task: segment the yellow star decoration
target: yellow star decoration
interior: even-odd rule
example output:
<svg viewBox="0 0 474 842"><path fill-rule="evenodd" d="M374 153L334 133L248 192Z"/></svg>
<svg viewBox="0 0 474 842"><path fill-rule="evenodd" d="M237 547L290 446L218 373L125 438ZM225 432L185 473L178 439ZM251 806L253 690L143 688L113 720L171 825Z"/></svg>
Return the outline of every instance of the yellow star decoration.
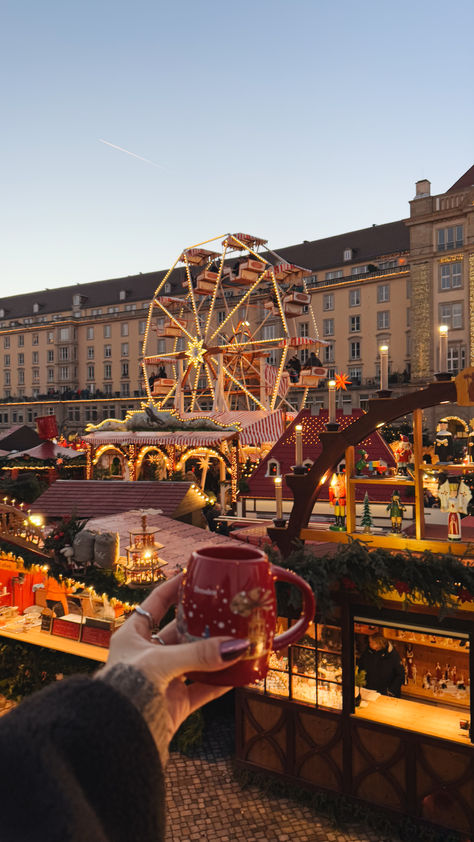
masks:
<svg viewBox="0 0 474 842"><path fill-rule="evenodd" d="M188 342L187 348L185 352L185 355L194 366L197 367L197 365L204 363L204 351L203 353L204 340L197 340Z"/></svg>
<svg viewBox="0 0 474 842"><path fill-rule="evenodd" d="M340 374L336 374L335 376L336 390L342 389L343 390L347 390L347 384L352 384L348 377L344 372Z"/></svg>

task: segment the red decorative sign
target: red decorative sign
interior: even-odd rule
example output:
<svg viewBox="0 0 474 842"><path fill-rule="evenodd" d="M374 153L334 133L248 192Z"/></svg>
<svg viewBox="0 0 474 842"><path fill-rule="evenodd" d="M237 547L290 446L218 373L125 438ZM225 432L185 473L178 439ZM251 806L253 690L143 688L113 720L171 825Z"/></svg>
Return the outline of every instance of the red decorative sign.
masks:
<svg viewBox="0 0 474 842"><path fill-rule="evenodd" d="M111 635L112 633L110 629L96 628L86 625L85 624L82 628L81 642L104 647L107 648L109 647Z"/></svg>
<svg viewBox="0 0 474 842"><path fill-rule="evenodd" d="M58 618L54 618L52 625L52 633L58 636L78 641L80 640L81 627L81 623L72 622Z"/></svg>
<svg viewBox="0 0 474 842"><path fill-rule="evenodd" d="M55 415L48 415L46 416L40 416L36 418L37 430L41 439L46 440L50 440L58 436L58 431L56 417Z"/></svg>

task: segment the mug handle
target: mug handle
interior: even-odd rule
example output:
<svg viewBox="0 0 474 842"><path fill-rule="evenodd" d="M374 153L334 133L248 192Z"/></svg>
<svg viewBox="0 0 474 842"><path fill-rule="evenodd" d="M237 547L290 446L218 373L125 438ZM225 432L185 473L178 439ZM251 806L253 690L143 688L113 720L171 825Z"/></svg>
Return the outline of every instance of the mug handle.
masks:
<svg viewBox="0 0 474 842"><path fill-rule="evenodd" d="M289 645L298 641L303 635L310 623L313 622L316 608L314 594L309 584L300 577L291 571L277 566L271 565L271 571L275 581L283 581L295 586L300 590L303 600L303 608L302 613L298 621L291 628L274 638L273 645L273 650L279 650L285 648Z"/></svg>

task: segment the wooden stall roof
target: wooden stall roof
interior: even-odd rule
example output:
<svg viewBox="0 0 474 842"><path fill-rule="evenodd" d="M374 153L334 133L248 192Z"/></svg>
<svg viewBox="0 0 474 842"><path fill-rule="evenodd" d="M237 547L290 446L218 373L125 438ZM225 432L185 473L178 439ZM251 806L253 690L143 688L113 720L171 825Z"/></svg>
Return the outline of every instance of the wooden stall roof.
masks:
<svg viewBox="0 0 474 842"><path fill-rule="evenodd" d="M166 516L176 518L203 507L205 502L201 496L192 488L192 482L168 482L146 481L135 482L119 480L114 481L102 480L57 480L35 502L31 508L33 513L42 515L46 518L59 518L66 514L74 513L80 517L97 517L116 514L134 509L149 508L159 509Z"/></svg>
<svg viewBox="0 0 474 842"><path fill-rule="evenodd" d="M241 496L264 499L272 499L275 495L273 477L267 475L268 461L278 460L281 476L291 472L295 461L295 424L303 425L303 458L315 461L320 454L322 448L319 436L319 432L325 432L328 419L328 410L320 410L319 415L311 415L310 410L303 410L297 414L292 423L264 459L248 481L249 490ZM365 439L356 450L356 462L358 458L358 450L363 448L368 454L368 461L382 460L390 467L395 467L396 463L392 451L379 433L375 432ZM371 502L384 502L391 500L392 486L379 486L373 485L368 489ZM353 410L351 415L345 415L339 410L336 415L341 430L346 428L363 414L362 410ZM283 479L282 487L284 499L292 500L293 496ZM367 487L361 485L357 487L356 496L357 501L362 501ZM328 485L322 489L319 500L324 501L329 500ZM405 490L400 486L401 498L408 502ZM397 481L394 480L393 487L397 487Z"/></svg>

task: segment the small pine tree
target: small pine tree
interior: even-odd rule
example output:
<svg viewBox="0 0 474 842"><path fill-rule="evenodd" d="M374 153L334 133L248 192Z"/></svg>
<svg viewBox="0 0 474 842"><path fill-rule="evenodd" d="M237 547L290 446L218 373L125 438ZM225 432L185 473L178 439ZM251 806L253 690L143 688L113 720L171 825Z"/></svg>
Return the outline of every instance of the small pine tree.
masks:
<svg viewBox="0 0 474 842"><path fill-rule="evenodd" d="M364 532L370 533L373 522L370 510L369 499L368 492L366 492L364 498L364 503L363 514L361 524L364 528Z"/></svg>

